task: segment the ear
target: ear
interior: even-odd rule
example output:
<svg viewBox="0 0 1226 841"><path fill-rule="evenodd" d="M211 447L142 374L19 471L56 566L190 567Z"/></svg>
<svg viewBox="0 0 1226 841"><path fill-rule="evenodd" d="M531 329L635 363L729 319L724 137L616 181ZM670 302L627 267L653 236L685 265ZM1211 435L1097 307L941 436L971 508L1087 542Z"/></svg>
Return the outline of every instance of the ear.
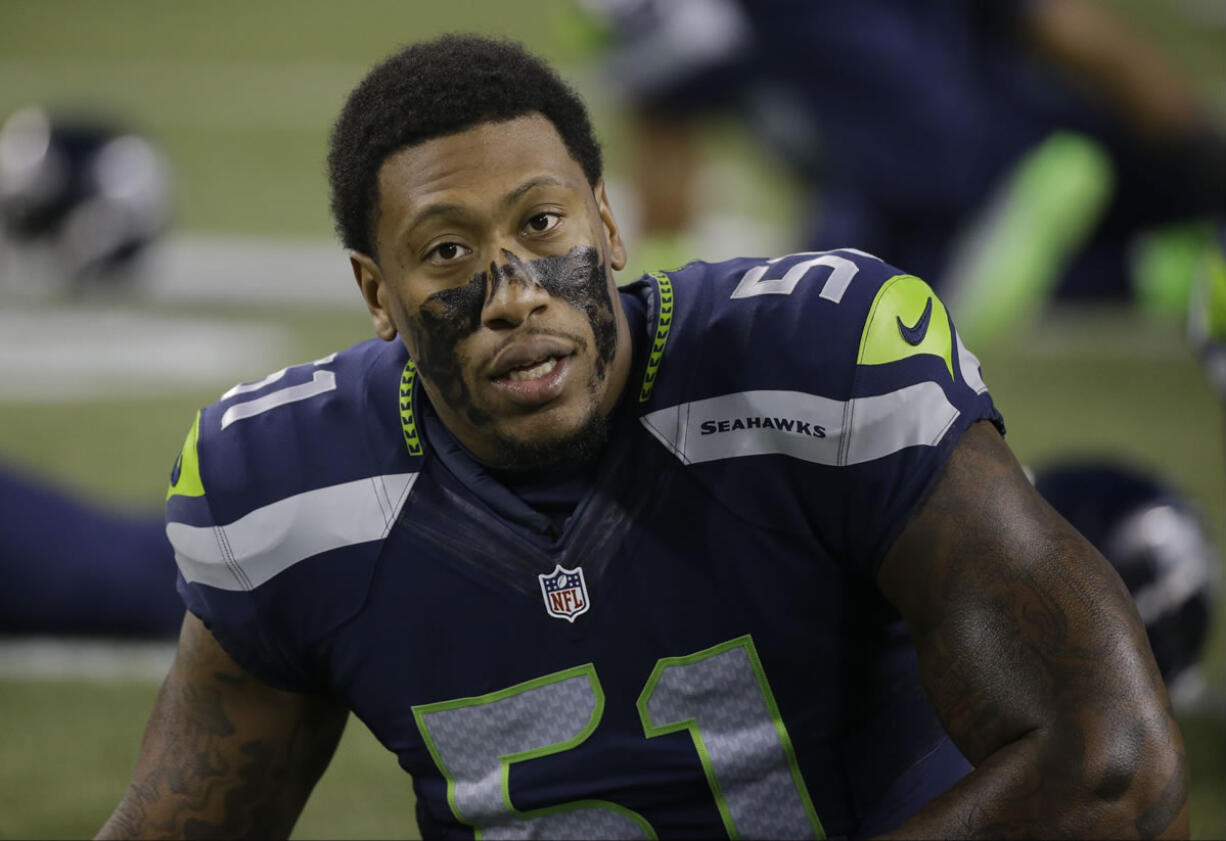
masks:
<svg viewBox="0 0 1226 841"><path fill-rule="evenodd" d="M375 334L384 341L390 341L396 337L397 331L387 308L386 287L380 268L372 258L359 252L351 251L349 255L352 269L360 291L370 313Z"/></svg>
<svg viewBox="0 0 1226 841"><path fill-rule="evenodd" d="M627 260L625 247L620 235L620 231L608 200L603 179L599 179L594 187L594 192L602 222L609 242L610 266L615 270L620 270L625 267Z"/></svg>

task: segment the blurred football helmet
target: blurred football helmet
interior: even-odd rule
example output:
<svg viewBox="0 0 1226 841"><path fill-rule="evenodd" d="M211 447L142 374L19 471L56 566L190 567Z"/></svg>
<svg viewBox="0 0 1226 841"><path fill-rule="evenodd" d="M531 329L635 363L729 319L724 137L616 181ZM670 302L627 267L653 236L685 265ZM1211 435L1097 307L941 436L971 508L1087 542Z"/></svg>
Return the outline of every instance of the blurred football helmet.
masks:
<svg viewBox="0 0 1226 841"><path fill-rule="evenodd" d="M1172 699L1178 703L1194 700L1203 683L1197 666L1210 629L1219 561L1199 515L1178 491L1141 472L1103 461L1083 461L1050 465L1035 472L1035 488L1110 561L1133 595L1157 662Z"/></svg>
<svg viewBox="0 0 1226 841"><path fill-rule="evenodd" d="M92 285L125 279L148 245L164 232L170 219L172 198L170 167L163 154L149 140L96 117L54 116L40 107L29 107L12 114L0 127L0 235L5 259L2 268L10 286L43 286L79 293Z"/></svg>

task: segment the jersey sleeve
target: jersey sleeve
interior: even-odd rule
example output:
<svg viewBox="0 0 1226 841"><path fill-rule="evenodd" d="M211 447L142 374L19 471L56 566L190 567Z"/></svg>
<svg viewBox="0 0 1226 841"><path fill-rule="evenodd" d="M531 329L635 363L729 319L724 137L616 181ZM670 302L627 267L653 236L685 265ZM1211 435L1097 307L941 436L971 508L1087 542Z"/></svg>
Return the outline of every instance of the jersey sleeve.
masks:
<svg viewBox="0 0 1226 841"><path fill-rule="evenodd" d="M374 341L237 386L197 414L174 469L166 503L167 531L179 570L178 589L189 610L200 618L236 662L271 686L302 692L326 692L330 679L325 649L328 635L359 610L367 595L382 547L417 473L405 445L396 408L403 360L399 345Z"/></svg>
<svg viewBox="0 0 1226 841"><path fill-rule="evenodd" d="M890 546L920 505L967 428L980 421L990 421L1003 436L1004 422L991 397L975 355L964 345L944 304L926 283L918 277L890 270L880 285L866 284L850 301L852 313L866 311L860 327L843 430L843 458L837 479L840 523L826 522L823 530L837 538L843 556L854 568L874 575Z"/></svg>
<svg viewBox="0 0 1226 841"><path fill-rule="evenodd" d="M943 303L925 282L860 251L842 249L763 260L739 260L721 264L693 264L671 275L671 330L642 422L733 515L755 525L817 539L826 556L848 572L870 577L933 483L965 430L982 419L1004 429L974 356L964 345Z"/></svg>
<svg viewBox="0 0 1226 841"><path fill-rule="evenodd" d="M238 664L264 682L277 688L303 692L317 689L315 685L270 639L261 620L258 603L226 536L225 523L215 518L205 484L206 464L201 463L200 431L203 413L198 411L172 471L166 506L167 534L173 547L178 568L177 589L188 610L200 619L226 651Z"/></svg>

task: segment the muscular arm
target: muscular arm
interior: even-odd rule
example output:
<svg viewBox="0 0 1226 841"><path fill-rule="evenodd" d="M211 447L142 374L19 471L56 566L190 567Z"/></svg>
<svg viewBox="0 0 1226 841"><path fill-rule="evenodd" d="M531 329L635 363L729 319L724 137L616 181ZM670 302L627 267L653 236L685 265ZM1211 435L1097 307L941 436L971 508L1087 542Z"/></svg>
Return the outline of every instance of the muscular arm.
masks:
<svg viewBox="0 0 1226 841"><path fill-rule="evenodd" d="M97 836L103 838L287 838L309 794L333 754L347 719L346 710L331 701L270 688L236 665L197 618L188 613L182 629L176 659L160 691L144 737L134 778L120 804Z"/></svg>
<svg viewBox="0 0 1226 841"><path fill-rule="evenodd" d="M879 585L905 618L917 645L924 684L944 725L976 770L892 833L895 837L1187 837L1187 771L1182 741L1140 621L1126 588L1104 559L1035 492L997 432L984 421L965 433L931 494L890 551L879 573Z"/></svg>

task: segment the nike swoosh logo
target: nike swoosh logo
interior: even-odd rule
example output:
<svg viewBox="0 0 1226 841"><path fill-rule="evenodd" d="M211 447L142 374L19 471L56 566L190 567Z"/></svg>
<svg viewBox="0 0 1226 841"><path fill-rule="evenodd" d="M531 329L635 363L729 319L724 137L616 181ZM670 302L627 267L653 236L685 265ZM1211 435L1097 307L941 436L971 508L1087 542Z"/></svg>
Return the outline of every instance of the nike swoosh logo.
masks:
<svg viewBox="0 0 1226 841"><path fill-rule="evenodd" d="M929 296L924 311L915 324L909 327L902 321L900 316L896 316L898 326L900 334L907 343L915 347L922 343L927 333L933 306L933 298Z"/></svg>

